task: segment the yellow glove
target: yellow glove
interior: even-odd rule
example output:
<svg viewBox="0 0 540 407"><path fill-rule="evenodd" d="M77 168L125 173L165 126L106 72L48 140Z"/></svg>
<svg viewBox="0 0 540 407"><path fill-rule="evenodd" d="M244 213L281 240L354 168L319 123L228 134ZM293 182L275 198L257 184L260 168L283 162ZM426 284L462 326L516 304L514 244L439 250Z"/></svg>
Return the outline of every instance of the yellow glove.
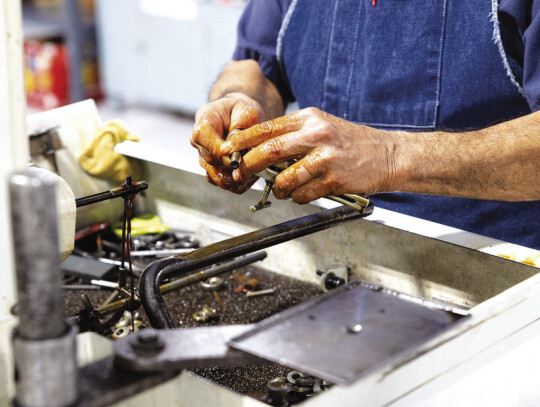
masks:
<svg viewBox="0 0 540 407"><path fill-rule="evenodd" d="M122 121L118 120L113 120L106 123L100 128L99 133L88 148L79 156L79 163L84 170L93 176L120 184L125 180L127 175L132 175L133 180L138 180L141 175L141 171L139 163L134 159L129 158L121 154L114 152L114 147L119 143L126 140L135 141L139 141L139 135L130 132Z"/></svg>

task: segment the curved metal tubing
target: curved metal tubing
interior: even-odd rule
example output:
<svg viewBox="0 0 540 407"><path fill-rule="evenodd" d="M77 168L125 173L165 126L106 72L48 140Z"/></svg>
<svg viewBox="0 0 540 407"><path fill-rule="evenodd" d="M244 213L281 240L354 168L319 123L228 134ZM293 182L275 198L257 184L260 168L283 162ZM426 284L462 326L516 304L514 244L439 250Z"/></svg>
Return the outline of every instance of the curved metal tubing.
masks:
<svg viewBox="0 0 540 407"><path fill-rule="evenodd" d="M171 257L153 262L144 270L140 278L139 289L141 301L152 326L159 329L175 328L174 322L164 303L160 290L161 283L166 279L176 277L221 262L319 231L326 229L347 221L365 217L373 212L373 206L370 204L363 213L344 206L320 212L249 233L212 244L177 257Z"/></svg>

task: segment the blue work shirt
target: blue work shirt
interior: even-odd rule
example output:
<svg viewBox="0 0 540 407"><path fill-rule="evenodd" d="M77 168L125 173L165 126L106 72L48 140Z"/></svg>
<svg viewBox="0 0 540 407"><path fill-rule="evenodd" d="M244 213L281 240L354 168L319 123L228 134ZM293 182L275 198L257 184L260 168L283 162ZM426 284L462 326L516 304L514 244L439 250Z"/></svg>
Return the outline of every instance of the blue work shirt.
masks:
<svg viewBox="0 0 540 407"><path fill-rule="evenodd" d="M376 8L370 0L253 0L247 5L238 27L238 38L234 59L253 59L258 61L263 72L277 87L285 101L296 100L301 108L313 106L355 123L386 129L417 131L448 130L445 136L452 137L451 131L481 128L528 114L540 108L540 0L474 0L460 1L438 0L378 0ZM534 220L540 218L540 202L511 203L403 193L388 193L371 197L377 206L511 242L540 249L540 234Z"/></svg>

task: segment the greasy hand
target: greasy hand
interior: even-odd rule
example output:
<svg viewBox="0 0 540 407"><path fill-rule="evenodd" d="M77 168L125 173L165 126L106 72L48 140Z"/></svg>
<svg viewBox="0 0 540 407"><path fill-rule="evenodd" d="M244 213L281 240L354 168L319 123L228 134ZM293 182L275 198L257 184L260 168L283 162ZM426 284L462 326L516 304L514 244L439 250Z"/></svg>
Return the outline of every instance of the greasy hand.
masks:
<svg viewBox="0 0 540 407"><path fill-rule="evenodd" d="M234 179L240 182L249 179L254 174L273 164L293 159L299 160L278 175L275 181L273 192L277 199L289 197L296 203L306 203L331 194L356 193L368 195L392 190L394 183L395 148L391 140L391 133L355 124L331 115L314 108L308 108L295 113L259 124L231 136L220 148L221 156L230 155L232 152L252 148L243 158L239 168L233 172Z"/></svg>
<svg viewBox="0 0 540 407"><path fill-rule="evenodd" d="M229 168L230 158L221 154L220 148L227 134L238 127L246 129L264 120L262 109L256 101L242 94L231 94L214 102L208 104L199 109L196 115L191 141L192 146L199 150L199 163L207 171L207 180L220 187L240 194L249 189L258 178L255 176L247 176L238 181L234 180Z"/></svg>

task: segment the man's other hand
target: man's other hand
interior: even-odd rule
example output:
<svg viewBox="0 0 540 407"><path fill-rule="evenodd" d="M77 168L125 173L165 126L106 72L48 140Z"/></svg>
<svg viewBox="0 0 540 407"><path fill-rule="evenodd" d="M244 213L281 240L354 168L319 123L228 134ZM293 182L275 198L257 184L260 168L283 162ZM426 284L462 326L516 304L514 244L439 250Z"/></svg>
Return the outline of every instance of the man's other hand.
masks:
<svg viewBox="0 0 540 407"><path fill-rule="evenodd" d="M274 195L279 199L290 197L295 203L306 203L331 194L356 193L369 195L375 193L393 190L395 183L395 146L390 137L391 133L352 123L326 113L315 108L307 108L287 116L282 117L253 126L246 130L236 133L223 143L219 143L220 151L217 156L227 156L236 151L251 149L243 158L239 168L232 173L234 180L238 182L244 182L260 171L273 164L290 160L297 160L294 164L280 173L276 178L273 190Z"/></svg>
<svg viewBox="0 0 540 407"><path fill-rule="evenodd" d="M199 163L207 173L207 180L220 187L240 194L249 189L258 178L252 175L245 177L241 180L235 181L232 176L232 171L229 167L230 159L228 155L222 153L221 147L227 134L236 128L245 129L249 128L264 120L262 109L258 102L240 93L233 93L206 105L199 109L195 118L195 123L190 144L199 150Z"/></svg>

